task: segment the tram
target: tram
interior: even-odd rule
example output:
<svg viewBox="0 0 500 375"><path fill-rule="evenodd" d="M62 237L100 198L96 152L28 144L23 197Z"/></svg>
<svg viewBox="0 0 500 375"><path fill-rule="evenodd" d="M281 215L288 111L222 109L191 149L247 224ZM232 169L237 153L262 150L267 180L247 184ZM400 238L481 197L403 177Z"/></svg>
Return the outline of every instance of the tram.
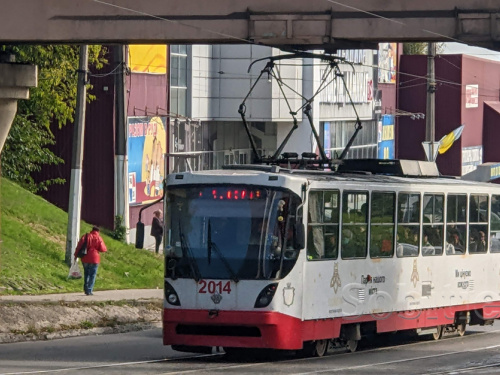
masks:
<svg viewBox="0 0 500 375"><path fill-rule="evenodd" d="M494 184L478 183L440 176L434 163L403 160L343 160L335 171L284 168L277 165L250 165L228 166L221 170L175 173L168 176L165 203L165 258L163 342L177 350L199 352L222 346L228 352L240 348L264 348L302 351L310 355L322 356L329 345L342 346L353 352L364 335L410 330L439 339L446 332L464 333L467 325L487 325L500 317L500 187Z"/></svg>

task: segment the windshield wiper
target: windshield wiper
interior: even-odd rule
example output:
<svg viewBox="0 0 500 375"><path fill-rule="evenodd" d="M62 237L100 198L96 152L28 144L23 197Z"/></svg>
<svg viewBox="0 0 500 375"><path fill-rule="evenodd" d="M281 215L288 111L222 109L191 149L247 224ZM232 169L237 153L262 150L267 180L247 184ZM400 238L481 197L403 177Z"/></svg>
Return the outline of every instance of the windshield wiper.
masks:
<svg viewBox="0 0 500 375"><path fill-rule="evenodd" d="M201 278L201 274L195 258L194 257L185 237L181 229L181 225L179 220L179 233L181 244L181 248L183 255L183 257L187 258L192 272L192 274L196 282L198 282Z"/></svg>
<svg viewBox="0 0 500 375"><path fill-rule="evenodd" d="M213 248L230 274L231 279L236 283L240 282L236 274L229 263L216 244L211 239L211 223L209 218L208 225L207 248L207 254L208 262L210 265L211 259L212 248Z"/></svg>

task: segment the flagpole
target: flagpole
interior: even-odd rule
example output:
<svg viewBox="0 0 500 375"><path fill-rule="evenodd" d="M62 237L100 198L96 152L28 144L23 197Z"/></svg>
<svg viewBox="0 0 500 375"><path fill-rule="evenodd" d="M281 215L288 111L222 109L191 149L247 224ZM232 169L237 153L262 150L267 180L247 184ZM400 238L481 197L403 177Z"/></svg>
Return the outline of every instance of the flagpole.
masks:
<svg viewBox="0 0 500 375"><path fill-rule="evenodd" d="M430 152L428 156L428 161L435 161L435 93L436 89L435 74L435 64L436 44L431 41L428 45L427 77L427 96L426 119L426 141L430 142Z"/></svg>

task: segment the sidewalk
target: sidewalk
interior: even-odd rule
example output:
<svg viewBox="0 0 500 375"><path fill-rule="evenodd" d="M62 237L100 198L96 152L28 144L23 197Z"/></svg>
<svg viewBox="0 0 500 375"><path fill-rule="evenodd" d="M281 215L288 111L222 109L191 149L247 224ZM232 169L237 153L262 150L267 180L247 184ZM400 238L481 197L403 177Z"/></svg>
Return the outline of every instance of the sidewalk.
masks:
<svg viewBox="0 0 500 375"><path fill-rule="evenodd" d="M92 296L86 296L83 292L79 293L48 294L46 295L8 295L0 296L0 303L10 303L51 302L56 302L60 301L73 302L110 301L131 300L163 299L163 289L128 289L126 290L116 290L94 291Z"/></svg>

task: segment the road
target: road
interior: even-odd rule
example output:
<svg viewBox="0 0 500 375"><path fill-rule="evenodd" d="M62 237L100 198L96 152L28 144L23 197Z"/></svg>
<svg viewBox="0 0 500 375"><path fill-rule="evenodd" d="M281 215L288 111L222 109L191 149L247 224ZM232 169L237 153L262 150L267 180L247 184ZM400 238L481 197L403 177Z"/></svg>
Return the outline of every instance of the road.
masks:
<svg viewBox="0 0 500 375"><path fill-rule="evenodd" d="M285 374L289 375L320 374L368 374L373 375L402 374L498 374L500 370L500 324L492 327L469 327L464 337L449 336L437 341L417 339L400 335L389 335L370 340L356 353L334 352L322 358L296 358L290 354L277 356L274 352L265 357L246 358L229 358L222 354L202 355L174 352L168 347L162 347L160 329L123 334L80 337L49 341L29 342L0 345L0 374L79 374L210 374Z"/></svg>

